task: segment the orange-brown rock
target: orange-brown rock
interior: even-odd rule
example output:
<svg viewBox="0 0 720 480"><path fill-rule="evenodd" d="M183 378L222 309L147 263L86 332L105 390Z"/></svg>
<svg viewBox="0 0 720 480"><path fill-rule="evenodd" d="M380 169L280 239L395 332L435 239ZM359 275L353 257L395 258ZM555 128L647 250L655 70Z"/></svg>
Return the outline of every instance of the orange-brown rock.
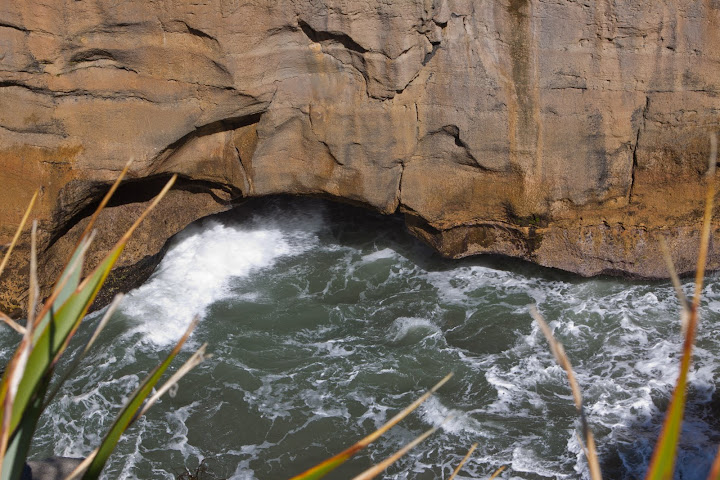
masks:
<svg viewBox="0 0 720 480"><path fill-rule="evenodd" d="M505 254L588 275L610 272L654 277L666 275L656 239L665 236L681 272L694 266L709 146L708 134L717 130L720 107L720 2L716 0L394 0L203 0L27 0L0 3L0 243L7 244L33 191L40 187L41 266L45 279L56 273L90 212L129 157L135 159L130 180L100 221L104 231L96 248L107 246L171 173L181 174L180 187L149 220L130 247L115 280L122 288L146 274L156 262L167 239L196 218L224 209L239 198L281 193L322 195L364 205L385 213L405 212L410 230L449 257L488 252ZM0 302L21 312L23 252L2 284ZM720 249L713 244L710 266L720 267Z"/></svg>

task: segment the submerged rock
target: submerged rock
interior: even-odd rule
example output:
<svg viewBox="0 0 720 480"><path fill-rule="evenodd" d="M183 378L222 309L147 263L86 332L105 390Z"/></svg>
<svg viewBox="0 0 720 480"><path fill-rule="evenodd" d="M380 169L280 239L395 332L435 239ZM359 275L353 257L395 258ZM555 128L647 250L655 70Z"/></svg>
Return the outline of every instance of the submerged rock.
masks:
<svg viewBox="0 0 720 480"><path fill-rule="evenodd" d="M418 0L349 2L337 0L209 0L200 4L173 0L85 1L32 0L0 4L0 200L0 243L8 242L34 189L40 188L41 278L54 279L93 209L128 158L135 158L129 180L100 219L94 262L119 236L172 172L183 180L134 237L111 283L122 290L143 279L156 263L168 238L197 218L225 209L241 198L274 194L321 195L391 213L404 212L410 231L450 257L496 252L587 275L615 273L654 277L666 275L656 237L665 236L680 272L694 268L710 133L716 131L719 110L720 4L712 0L661 2L650 0L563 2L544 0ZM23 311L25 258L16 254L13 275L2 280L0 301L7 310ZM719 267L718 246L713 246L710 267Z"/></svg>
<svg viewBox="0 0 720 480"><path fill-rule="evenodd" d="M23 473L23 480L63 480L73 472L84 459L80 458L52 457L43 460L35 461L29 461L26 465L25 471Z"/></svg>

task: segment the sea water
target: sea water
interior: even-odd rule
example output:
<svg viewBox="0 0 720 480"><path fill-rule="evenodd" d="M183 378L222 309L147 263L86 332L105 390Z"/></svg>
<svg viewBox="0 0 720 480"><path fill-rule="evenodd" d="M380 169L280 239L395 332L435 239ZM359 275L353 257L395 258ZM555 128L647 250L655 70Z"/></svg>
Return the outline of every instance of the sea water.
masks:
<svg viewBox="0 0 720 480"><path fill-rule="evenodd" d="M508 467L501 479L588 478L587 464L578 440L579 423L564 371L554 363L546 342L527 310L536 304L569 354L584 394L586 413L595 434L605 479L642 478L678 373L681 342L678 301L669 282L628 281L604 277L587 279L505 258L481 257L455 261L443 259L405 231L401 218L380 216L352 207L307 199L267 199L248 202L236 210L194 224L175 238L165 258L146 284L129 293L101 337L41 419L32 457L85 456L98 444L119 409L147 372L165 358L195 315L201 321L175 366L206 341L213 356L184 378L175 397L166 396L126 432L104 474L105 478L171 479L202 462L218 479L286 479L346 448L374 430L451 371L455 376L418 410L329 478L347 479L387 457L422 432L441 423L441 429L383 474L382 479L446 479L474 442L479 446L457 479L484 479L503 464ZM690 378L688 405L676 478L704 478L720 441L720 399L715 391L720 365L720 286L712 273L703 292L702 317ZM73 359L100 319L102 311L86 318L59 370ZM18 339L8 328L0 336L0 359L6 361Z"/></svg>

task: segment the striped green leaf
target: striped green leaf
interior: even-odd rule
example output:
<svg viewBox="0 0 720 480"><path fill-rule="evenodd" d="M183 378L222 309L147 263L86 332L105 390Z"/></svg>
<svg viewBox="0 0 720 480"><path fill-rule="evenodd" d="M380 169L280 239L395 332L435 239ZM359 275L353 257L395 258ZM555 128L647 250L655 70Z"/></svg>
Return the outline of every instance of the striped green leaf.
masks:
<svg viewBox="0 0 720 480"><path fill-rule="evenodd" d="M7 449L0 474L0 480L16 480L21 478L37 423L43 410L41 397L39 394L31 403L29 407L26 411L18 428L12 438ZM48 383L44 381L39 390L43 392L47 389Z"/></svg>
<svg viewBox="0 0 720 480"><path fill-rule="evenodd" d="M13 407L9 431L14 432L20 422L21 418L33 396L38 393L40 383L45 375L49 373L60 355L65 349L70 336L76 331L88 309L94 300L104 281L124 248L124 244L118 245L96 270L75 290L61 307L55 313L49 312L51 319L39 334L28 359L25 373L21 381Z"/></svg>

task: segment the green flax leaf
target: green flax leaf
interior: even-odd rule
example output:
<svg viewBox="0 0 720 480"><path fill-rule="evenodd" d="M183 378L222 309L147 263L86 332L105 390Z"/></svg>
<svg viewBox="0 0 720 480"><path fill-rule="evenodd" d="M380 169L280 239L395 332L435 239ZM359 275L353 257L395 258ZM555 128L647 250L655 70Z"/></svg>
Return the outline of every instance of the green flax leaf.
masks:
<svg viewBox="0 0 720 480"><path fill-rule="evenodd" d="M70 336L75 332L96 295L120 254L124 245L117 246L101 265L83 283L67 300L51 318L51 320L40 333L29 356L24 376L21 381L13 407L10 431L14 432L33 395L38 392L38 388L44 376L50 372L60 354L64 351Z"/></svg>

